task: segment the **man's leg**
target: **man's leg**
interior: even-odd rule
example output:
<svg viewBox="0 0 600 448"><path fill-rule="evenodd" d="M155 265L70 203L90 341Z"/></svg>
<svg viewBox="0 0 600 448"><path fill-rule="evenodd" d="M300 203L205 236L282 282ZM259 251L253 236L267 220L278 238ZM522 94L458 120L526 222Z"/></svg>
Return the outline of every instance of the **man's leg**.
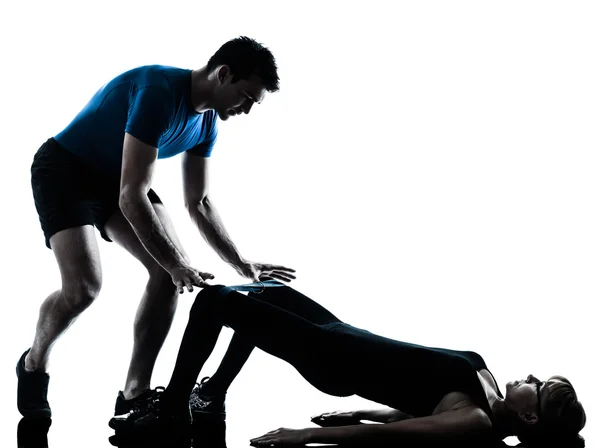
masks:
<svg viewBox="0 0 600 448"><path fill-rule="evenodd" d="M50 238L50 243L59 267L62 283L61 289L52 293L41 305L34 341L30 351L24 360L26 370L46 371L50 351L54 343L85 309L89 307L100 291L102 279L101 263L94 228L90 225L68 229L57 233Z"/></svg>
<svg viewBox="0 0 600 448"><path fill-rule="evenodd" d="M143 246L126 218L118 211L105 224L104 229L108 237L125 249L143 264L147 270L149 277L139 305L137 311L134 323L134 344L131 359L123 393L125 400L130 400L150 388L151 378L156 360L171 327L178 302L178 293L169 274L159 265ZM187 256L175 232L174 227L163 204L154 201L153 206L167 234L182 254Z"/></svg>
<svg viewBox="0 0 600 448"><path fill-rule="evenodd" d="M35 153L31 167L31 184L34 202L47 247L52 249L57 261L61 277L61 289L52 293L41 305L32 348L23 354L17 365L18 387L17 402L20 412L27 415L50 416L50 408L47 402L47 390L49 377L46 372L50 350L56 341L75 320L78 315L92 303L99 293L102 280L101 262L93 224L90 202L94 198L89 195L90 171L75 156L59 145L55 139L49 138Z"/></svg>
<svg viewBox="0 0 600 448"><path fill-rule="evenodd" d="M18 408L24 414L35 413L35 408L41 406L45 400L46 390L34 390L47 387L47 378L44 385L26 373L37 372L38 376L46 372L51 348L59 337L73 324L75 320L94 300L99 294L102 280L101 263L94 229L90 224L60 231L51 236L49 242L58 263L62 281L61 289L50 294L41 306L33 344L23 361L24 372L20 371L19 378Z"/></svg>

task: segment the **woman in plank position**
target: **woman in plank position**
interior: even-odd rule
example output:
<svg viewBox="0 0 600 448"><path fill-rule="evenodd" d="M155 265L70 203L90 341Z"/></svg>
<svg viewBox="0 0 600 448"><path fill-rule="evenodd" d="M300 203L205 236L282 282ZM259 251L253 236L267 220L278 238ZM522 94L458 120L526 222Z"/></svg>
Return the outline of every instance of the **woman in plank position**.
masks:
<svg viewBox="0 0 600 448"><path fill-rule="evenodd" d="M580 433L586 422L586 415L571 383L564 377L554 376L543 382L530 374L526 379L507 383L505 397L481 356L474 352L428 347L386 338L343 322L322 306L288 286L269 279L266 283L232 287L217 285L206 287L198 295L192 308L172 376L167 388L157 388L154 396L125 416L113 418L109 424L119 434L159 428L165 431L182 431L190 427L190 407L194 419L203 413L225 416L225 393L255 346L289 363L313 386L326 394L343 397L354 395L388 406L389 410L324 414L311 420L321 427L301 429L278 429L249 441L255 446L321 443L331 444L429 442L456 440L499 441L514 435L527 444L560 439L571 446L584 446ZM235 333L224 359L214 376L198 385L198 375L214 348L223 325L232 328ZM363 420L384 424L362 424ZM250 291L247 296L239 291Z"/></svg>

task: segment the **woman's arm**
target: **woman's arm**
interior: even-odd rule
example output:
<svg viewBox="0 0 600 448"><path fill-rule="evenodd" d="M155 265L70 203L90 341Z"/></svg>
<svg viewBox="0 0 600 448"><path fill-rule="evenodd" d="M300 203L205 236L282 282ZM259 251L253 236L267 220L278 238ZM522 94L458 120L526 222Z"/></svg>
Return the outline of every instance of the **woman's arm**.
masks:
<svg viewBox="0 0 600 448"><path fill-rule="evenodd" d="M354 411L353 415L357 421L365 420L374 422L385 423L390 423L394 422L408 419L414 417L411 415L395 409L388 409L362 410Z"/></svg>
<svg viewBox="0 0 600 448"><path fill-rule="evenodd" d="M446 441L453 438L475 436L480 435L491 429L491 421L482 409L475 407L467 407L459 410L446 412L430 416L414 418L380 425L358 425L338 427L310 428L307 443L328 443L363 442L377 442L381 441L398 442L409 440L425 441L442 439Z"/></svg>
<svg viewBox="0 0 600 448"><path fill-rule="evenodd" d="M360 424L362 420L381 423L388 423L413 417L395 409L387 408L389 409L368 410L346 411L338 411L325 413L311 418L312 422L322 427L342 426L355 425Z"/></svg>

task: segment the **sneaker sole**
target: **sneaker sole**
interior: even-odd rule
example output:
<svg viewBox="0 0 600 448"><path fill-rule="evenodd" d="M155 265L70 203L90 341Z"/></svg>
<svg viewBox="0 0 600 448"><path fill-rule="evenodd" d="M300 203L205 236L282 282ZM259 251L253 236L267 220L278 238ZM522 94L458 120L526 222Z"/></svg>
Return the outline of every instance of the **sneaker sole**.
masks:
<svg viewBox="0 0 600 448"><path fill-rule="evenodd" d="M191 411L193 421L198 420L206 421L212 419L220 421L225 421L226 419L226 413L220 413L201 411Z"/></svg>

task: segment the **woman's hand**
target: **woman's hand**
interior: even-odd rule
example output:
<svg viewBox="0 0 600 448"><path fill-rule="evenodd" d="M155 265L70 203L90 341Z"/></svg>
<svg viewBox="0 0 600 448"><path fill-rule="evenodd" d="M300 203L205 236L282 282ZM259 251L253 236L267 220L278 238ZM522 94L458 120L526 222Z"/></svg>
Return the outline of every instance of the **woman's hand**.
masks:
<svg viewBox="0 0 600 448"><path fill-rule="evenodd" d="M312 422L322 427L343 426L356 425L361 423L360 419L355 411L336 411L332 412L326 413L311 418Z"/></svg>
<svg viewBox="0 0 600 448"><path fill-rule="evenodd" d="M257 447L266 446L298 445L304 445L310 442L310 435L311 431L309 428L305 429L296 429L280 428L264 435L250 440L250 444Z"/></svg>

